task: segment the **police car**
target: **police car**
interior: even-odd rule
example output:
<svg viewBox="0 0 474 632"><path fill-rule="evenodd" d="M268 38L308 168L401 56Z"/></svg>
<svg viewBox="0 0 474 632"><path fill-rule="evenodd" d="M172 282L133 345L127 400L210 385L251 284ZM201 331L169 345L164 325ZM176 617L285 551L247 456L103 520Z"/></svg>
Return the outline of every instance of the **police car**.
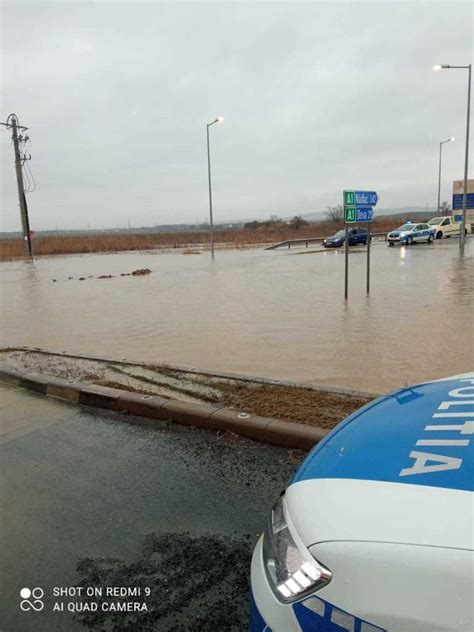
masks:
<svg viewBox="0 0 474 632"><path fill-rule="evenodd" d="M473 588L474 466L474 373L401 389L370 403L350 416L315 447L297 471L272 511L265 531L254 551L251 570L251 632L469 632L474 630Z"/></svg>
<svg viewBox="0 0 474 632"><path fill-rule="evenodd" d="M410 245L416 242L423 241L430 243L434 241L436 231L427 223L419 223L417 224L410 222L404 224L394 231L388 232L387 239L388 243L391 247L396 243Z"/></svg>

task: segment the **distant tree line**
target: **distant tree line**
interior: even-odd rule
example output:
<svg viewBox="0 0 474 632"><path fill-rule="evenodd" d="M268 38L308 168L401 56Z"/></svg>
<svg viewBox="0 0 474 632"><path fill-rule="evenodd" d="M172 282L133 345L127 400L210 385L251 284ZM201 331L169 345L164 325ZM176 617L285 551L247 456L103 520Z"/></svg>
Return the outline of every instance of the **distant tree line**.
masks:
<svg viewBox="0 0 474 632"><path fill-rule="evenodd" d="M255 220L244 224L244 228L247 229L253 230L265 228L272 228L286 226L290 226L296 230L304 226L308 225L308 222L301 217L301 215L295 215L291 220L287 221L281 220L275 216L273 216L268 220L262 221L260 222Z"/></svg>
<svg viewBox="0 0 474 632"><path fill-rule="evenodd" d="M325 214L329 221L334 222L332 223L337 223L341 222L344 218L344 210L343 205L340 204L335 206L328 206Z"/></svg>

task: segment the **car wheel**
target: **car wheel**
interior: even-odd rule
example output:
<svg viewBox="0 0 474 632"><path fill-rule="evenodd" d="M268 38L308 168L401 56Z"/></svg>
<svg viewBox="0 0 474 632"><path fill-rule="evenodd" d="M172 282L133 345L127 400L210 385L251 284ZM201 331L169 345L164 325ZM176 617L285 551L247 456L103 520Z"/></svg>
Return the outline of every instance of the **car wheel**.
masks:
<svg viewBox="0 0 474 632"><path fill-rule="evenodd" d="M434 239L433 235L431 233L428 238L428 243L431 244L433 243Z"/></svg>
<svg viewBox="0 0 474 632"><path fill-rule="evenodd" d="M467 236L468 232L466 228L465 231L465 236Z"/></svg>
<svg viewBox="0 0 474 632"><path fill-rule="evenodd" d="M389 240L388 245L391 247L395 246L394 245L394 243L390 241Z"/></svg>
<svg viewBox="0 0 474 632"><path fill-rule="evenodd" d="M443 235L442 231L438 231L436 234L436 239L442 239Z"/></svg>
<svg viewBox="0 0 474 632"><path fill-rule="evenodd" d="M412 236L408 236L406 242L407 245L412 245L413 243L413 238Z"/></svg>

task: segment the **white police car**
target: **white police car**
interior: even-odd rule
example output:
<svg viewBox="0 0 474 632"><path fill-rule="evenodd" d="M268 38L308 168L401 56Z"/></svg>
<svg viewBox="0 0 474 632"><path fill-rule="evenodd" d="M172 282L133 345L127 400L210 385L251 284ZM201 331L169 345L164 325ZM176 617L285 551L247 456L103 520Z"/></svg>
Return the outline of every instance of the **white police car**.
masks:
<svg viewBox="0 0 474 632"><path fill-rule="evenodd" d="M255 547L251 571L251 632L470 632L474 629L473 588L474 466L474 373L401 389L374 401L352 414L312 450L273 509L266 531Z"/></svg>
<svg viewBox="0 0 474 632"><path fill-rule="evenodd" d="M388 243L391 247L396 243L410 245L416 242L423 241L430 243L434 241L436 231L427 223L420 223L416 224L411 222L407 222L394 231L388 232L387 239Z"/></svg>

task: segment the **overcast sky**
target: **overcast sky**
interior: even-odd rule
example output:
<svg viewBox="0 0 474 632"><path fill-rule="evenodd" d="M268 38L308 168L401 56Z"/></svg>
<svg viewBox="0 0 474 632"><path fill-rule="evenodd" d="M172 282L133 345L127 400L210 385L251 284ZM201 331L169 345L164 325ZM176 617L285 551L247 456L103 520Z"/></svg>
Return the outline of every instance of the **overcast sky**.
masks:
<svg viewBox="0 0 474 632"><path fill-rule="evenodd" d="M439 141L454 135L457 142L444 145L442 199L451 199L452 180L463 178L467 72L460 70L432 72L433 63L470 64L473 30L471 2L240 3L82 2L16 2L2 2L2 84L1 121L14 111L29 129L31 166L38 188L28 196L32 229L134 226L203 221L208 217L206 126L217 114L226 117L223 124L210 127L215 219L248 218L324 211L328 205L340 204L344 187L376 189L382 208L436 205ZM18 230L20 225L10 133L0 127L2 230Z"/></svg>

